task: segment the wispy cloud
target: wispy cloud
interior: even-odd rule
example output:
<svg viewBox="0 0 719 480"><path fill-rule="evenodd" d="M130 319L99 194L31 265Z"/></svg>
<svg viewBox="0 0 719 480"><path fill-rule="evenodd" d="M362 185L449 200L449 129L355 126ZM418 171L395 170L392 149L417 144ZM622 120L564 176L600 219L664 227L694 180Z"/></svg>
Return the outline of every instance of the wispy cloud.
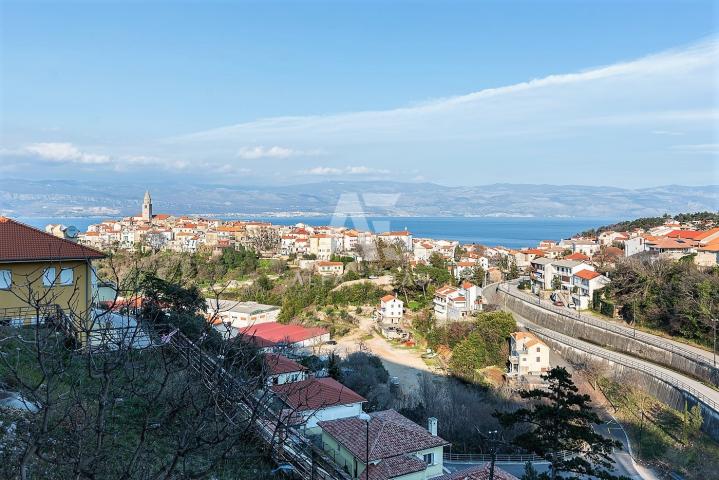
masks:
<svg viewBox="0 0 719 480"><path fill-rule="evenodd" d="M21 153L35 155L39 158L53 162L64 163L95 164L106 164L111 162L110 156L102 154L90 153L81 150L71 143L65 143L49 142L47 143L36 143L25 146Z"/></svg>
<svg viewBox="0 0 719 480"><path fill-rule="evenodd" d="M649 56L636 60L574 73L555 75L498 88L491 88L464 95L435 100L412 106L387 110L318 115L269 118L196 133L172 141L187 144L213 142L245 142L249 139L280 141L334 142L339 144L369 142L441 141L462 139L481 140L543 134L549 131L575 130L574 126L584 128L595 121L611 126L628 122L650 126L649 131L666 132L679 121L685 124L705 117L717 118L716 104L711 103L707 111L707 95L713 95L715 72L719 55L719 39L710 38L695 45Z"/></svg>
<svg viewBox="0 0 719 480"><path fill-rule="evenodd" d="M303 153L292 149L276 146L269 147L261 146L255 146L251 147L243 147L238 150L237 157L248 160L267 158L279 158L279 159L291 157Z"/></svg>
<svg viewBox="0 0 719 480"><path fill-rule="evenodd" d="M719 143L710 143L708 144L696 144L674 145L671 148L676 151L685 153L702 154L711 154L715 155L719 154Z"/></svg>
<svg viewBox="0 0 719 480"><path fill-rule="evenodd" d="M384 174L389 173L389 170L371 168L364 166L349 166L342 168L319 166L300 171L297 173L304 175L329 176L348 175L365 175Z"/></svg>

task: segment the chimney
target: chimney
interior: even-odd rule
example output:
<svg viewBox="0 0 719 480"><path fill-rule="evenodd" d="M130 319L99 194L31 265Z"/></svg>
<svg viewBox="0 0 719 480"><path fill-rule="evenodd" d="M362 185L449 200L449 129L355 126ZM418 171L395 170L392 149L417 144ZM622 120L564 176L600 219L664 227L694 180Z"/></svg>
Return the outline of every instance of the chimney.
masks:
<svg viewBox="0 0 719 480"><path fill-rule="evenodd" d="M433 436L437 436L437 418L433 417L429 417L428 420L428 429L431 435Z"/></svg>

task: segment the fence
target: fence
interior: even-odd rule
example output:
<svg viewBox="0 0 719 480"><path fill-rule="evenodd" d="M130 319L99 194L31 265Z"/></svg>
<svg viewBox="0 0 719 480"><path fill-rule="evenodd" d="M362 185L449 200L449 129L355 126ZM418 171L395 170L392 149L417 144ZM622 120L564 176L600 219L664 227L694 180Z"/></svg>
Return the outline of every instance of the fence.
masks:
<svg viewBox="0 0 719 480"><path fill-rule="evenodd" d="M296 473L307 479L316 480L350 480L349 476L338 467L325 453L283 420L280 415L271 410L262 399L257 397L206 353L177 330L174 334L164 337L160 342L174 348L201 377L206 387L210 388L213 393L222 395L228 403L237 408L239 414L253 423L255 432L269 447L272 458L278 463L290 463L294 468ZM230 419L236 418L236 414L226 414Z"/></svg>
<svg viewBox="0 0 719 480"><path fill-rule="evenodd" d="M682 356L692 361L714 369L716 368L713 362L694 351L679 346L674 343L665 341L658 337L643 332L639 332L634 329L621 326L587 316L582 316L579 311L573 311L562 307L558 307L541 300L537 297L523 293L524 292L513 291L509 284L500 284L499 288L502 292L526 302L532 305L565 317L570 318L594 327L640 341L644 343Z"/></svg>
<svg viewBox="0 0 719 480"><path fill-rule="evenodd" d="M531 325L526 325L527 329L543 337L549 338L563 344L591 354L620 365L637 370L641 371L673 387L688 393L714 411L719 413L719 403L678 378L667 374L663 371L654 368L644 362L636 361L626 357L592 345L581 342L562 334L543 328Z"/></svg>

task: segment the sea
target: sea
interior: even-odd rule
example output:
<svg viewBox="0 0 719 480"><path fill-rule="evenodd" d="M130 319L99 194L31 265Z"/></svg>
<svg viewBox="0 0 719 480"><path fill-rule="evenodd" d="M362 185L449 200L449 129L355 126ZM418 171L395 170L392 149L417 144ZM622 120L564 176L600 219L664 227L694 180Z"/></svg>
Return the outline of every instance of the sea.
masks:
<svg viewBox="0 0 719 480"><path fill-rule="evenodd" d="M559 240L590 229L614 223L621 220L616 218L548 218L526 217L498 218L490 217L347 217L344 221L335 219L331 216L259 217L253 216L245 219L255 221L266 221L282 225L294 225L300 223L313 226L342 225L360 230L385 231L409 230L415 238L424 238L456 240L462 243L477 243L490 246L504 246L510 248L536 247L541 240ZM89 225L107 220L107 217L75 217L71 218L31 217L18 217L17 220L41 229L50 223L72 225L84 232ZM240 220L242 217L234 217L230 220Z"/></svg>

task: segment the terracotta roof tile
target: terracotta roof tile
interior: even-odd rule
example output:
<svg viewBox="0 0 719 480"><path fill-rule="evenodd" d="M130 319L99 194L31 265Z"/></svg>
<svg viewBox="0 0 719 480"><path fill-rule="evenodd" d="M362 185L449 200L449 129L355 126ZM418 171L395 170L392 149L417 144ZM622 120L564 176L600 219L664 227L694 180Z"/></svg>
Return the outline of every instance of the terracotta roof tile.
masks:
<svg viewBox="0 0 719 480"><path fill-rule="evenodd" d="M413 473L423 471L428 467L424 461L413 455L401 455L394 457L384 459L375 464L371 463L369 467L360 476L360 480L365 480L369 478L372 480L388 480Z"/></svg>
<svg viewBox="0 0 719 480"><path fill-rule="evenodd" d="M102 258L106 255L99 251L47 233L6 217L0 217L0 261L8 262L40 260L67 260L71 259L80 260Z"/></svg>
<svg viewBox="0 0 719 480"><path fill-rule="evenodd" d="M277 395L295 411L315 410L338 405L346 405L357 403L366 402L366 399L344 385L329 377L325 378L313 378L315 377L301 381L272 386L272 391Z"/></svg>
<svg viewBox="0 0 719 480"><path fill-rule="evenodd" d="M393 410L386 410L369 414L371 418L369 428L369 457L370 461L385 459L440 446L450 444L440 437L432 435L425 429ZM365 421L355 417L327 421L322 421L318 423L324 432L330 435L358 459L363 459L367 458L365 434L367 426Z"/></svg>
<svg viewBox="0 0 719 480"><path fill-rule="evenodd" d="M433 480L490 480L490 463L484 463L486 464L474 466L437 477ZM503 470L495 465L494 472L494 480L519 480L517 477Z"/></svg>
<svg viewBox="0 0 719 480"><path fill-rule="evenodd" d="M594 271L583 269L585 270L581 270L574 274L576 276L583 279L587 280L591 280L600 276L600 273Z"/></svg>
<svg viewBox="0 0 719 480"><path fill-rule="evenodd" d="M306 367L284 356L272 353L267 353L264 357L265 364L268 370L271 375L277 375L287 373L305 371Z"/></svg>

